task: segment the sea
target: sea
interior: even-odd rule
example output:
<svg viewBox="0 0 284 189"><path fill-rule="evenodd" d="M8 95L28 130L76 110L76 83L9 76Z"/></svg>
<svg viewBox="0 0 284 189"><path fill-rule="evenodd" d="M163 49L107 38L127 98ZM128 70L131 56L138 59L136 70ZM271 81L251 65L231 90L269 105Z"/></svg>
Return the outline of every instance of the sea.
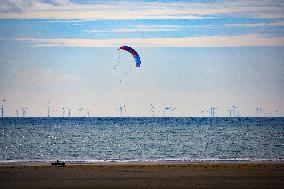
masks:
<svg viewBox="0 0 284 189"><path fill-rule="evenodd" d="M167 117L110 117L106 118L0 118L0 163L19 162L48 162L58 160L69 162L133 162L137 161L141 162L178 161L283 161L284 157L284 118L263 118L259 117L243 118L213 118L209 117L205 118Z"/></svg>

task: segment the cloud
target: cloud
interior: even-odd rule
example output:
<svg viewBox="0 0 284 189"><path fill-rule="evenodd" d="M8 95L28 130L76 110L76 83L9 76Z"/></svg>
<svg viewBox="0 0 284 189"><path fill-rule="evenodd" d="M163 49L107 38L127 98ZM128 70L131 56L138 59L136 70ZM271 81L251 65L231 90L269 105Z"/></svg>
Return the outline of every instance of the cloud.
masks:
<svg viewBox="0 0 284 189"><path fill-rule="evenodd" d="M1 1L0 18L4 19L7 18L30 19L32 18L45 19L83 19L87 20L108 19L169 19L176 18L187 19L191 19L202 18L192 14L184 9L180 5L176 4L174 8L169 7L167 3L155 3L137 2L115 1L99 1L92 3L85 4L73 3L69 1L62 1L65 3L58 3L61 1L44 1L36 0L32 1L28 4L20 1L14 0L5 0Z"/></svg>
<svg viewBox="0 0 284 189"><path fill-rule="evenodd" d="M235 27L283 27L284 25L284 21L274 21L276 22L264 23L252 23L232 24L221 24L215 25L211 24L201 25L131 25L126 28L112 28L100 30L96 29L90 30L86 30L86 32L99 33L123 33L144 32L160 32L177 31L195 28L214 28ZM75 19L75 21L71 20L70 22L77 22ZM53 21L56 22L58 22L57 21Z"/></svg>
<svg viewBox="0 0 284 189"><path fill-rule="evenodd" d="M37 47L118 47L122 45L128 45L138 47L232 47L255 46L284 46L284 37L265 37L258 35L245 35L241 36L208 36L194 37L172 38L134 38L112 39L47 39L25 38L17 38L17 40L22 41L33 43L32 44Z"/></svg>
<svg viewBox="0 0 284 189"><path fill-rule="evenodd" d="M283 27L284 25L284 21L276 21L278 22L264 23L254 23L238 24L227 24L221 26L228 27L275 27L279 26Z"/></svg>
<svg viewBox="0 0 284 189"><path fill-rule="evenodd" d="M280 0L249 0L229 0L208 2L206 3L173 1L167 2L159 1L155 2L131 1L95 1L87 3L77 3L67 0L29 0L25 1L15 0L2 0L0 3L0 19L10 18L29 19L33 18L56 19L88 19L92 20L101 19L201 19L205 17L224 16L267 18L284 18L284 3Z"/></svg>
<svg viewBox="0 0 284 189"><path fill-rule="evenodd" d="M137 32L152 32L169 31L177 31L184 28L188 27L189 26L173 25L131 25L133 26L129 26L126 28L113 28L106 30L87 30L88 32L99 33L109 33L116 32L120 33Z"/></svg>

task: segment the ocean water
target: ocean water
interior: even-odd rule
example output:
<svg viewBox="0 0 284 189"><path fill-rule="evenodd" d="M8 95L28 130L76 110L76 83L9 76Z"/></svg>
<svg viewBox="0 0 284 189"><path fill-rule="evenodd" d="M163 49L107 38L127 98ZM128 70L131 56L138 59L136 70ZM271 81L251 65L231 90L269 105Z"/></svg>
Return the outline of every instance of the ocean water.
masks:
<svg viewBox="0 0 284 189"><path fill-rule="evenodd" d="M46 161L61 160L79 162L122 161L186 161L219 160L223 161L240 160L256 161L263 160L284 160L284 118L4 118L0 120L0 162L35 161Z"/></svg>

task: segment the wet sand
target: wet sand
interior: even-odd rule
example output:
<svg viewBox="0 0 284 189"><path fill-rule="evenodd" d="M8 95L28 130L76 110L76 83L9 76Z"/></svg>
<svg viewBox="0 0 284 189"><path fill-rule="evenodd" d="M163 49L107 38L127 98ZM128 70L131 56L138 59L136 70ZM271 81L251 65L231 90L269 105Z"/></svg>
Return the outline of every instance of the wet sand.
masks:
<svg viewBox="0 0 284 189"><path fill-rule="evenodd" d="M284 162L256 162L252 163L242 162L231 162L227 163L221 162L208 162L192 163L105 163L68 165L65 167L52 167L48 164L8 164L0 165L0 189L9 188L284 188Z"/></svg>

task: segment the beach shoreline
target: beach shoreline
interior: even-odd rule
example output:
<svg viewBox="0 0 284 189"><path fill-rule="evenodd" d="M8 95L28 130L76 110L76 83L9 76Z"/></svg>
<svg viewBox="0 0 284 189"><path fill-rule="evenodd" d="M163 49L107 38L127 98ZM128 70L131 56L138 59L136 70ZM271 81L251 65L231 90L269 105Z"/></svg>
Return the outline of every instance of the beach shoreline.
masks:
<svg viewBox="0 0 284 189"><path fill-rule="evenodd" d="M259 159L255 160L247 160L229 159L231 160L225 159L218 159L214 160L58 160L61 162L65 162L68 166L79 165L91 166L104 165L110 165L108 166L115 165L160 165L158 164L166 165L170 164L177 165L184 164L188 165L193 164L284 164L284 160L263 160ZM5 161L0 161L0 167L7 166L50 166L52 162L56 162L56 160L9 160Z"/></svg>
<svg viewBox="0 0 284 189"><path fill-rule="evenodd" d="M18 164L14 163L0 164L0 184L1 188L282 188L284 185L284 161L278 161L239 162L222 162L218 161L202 162L152 162L110 162L88 163L78 163L68 164L64 167L52 167L48 162L44 163L34 163Z"/></svg>

